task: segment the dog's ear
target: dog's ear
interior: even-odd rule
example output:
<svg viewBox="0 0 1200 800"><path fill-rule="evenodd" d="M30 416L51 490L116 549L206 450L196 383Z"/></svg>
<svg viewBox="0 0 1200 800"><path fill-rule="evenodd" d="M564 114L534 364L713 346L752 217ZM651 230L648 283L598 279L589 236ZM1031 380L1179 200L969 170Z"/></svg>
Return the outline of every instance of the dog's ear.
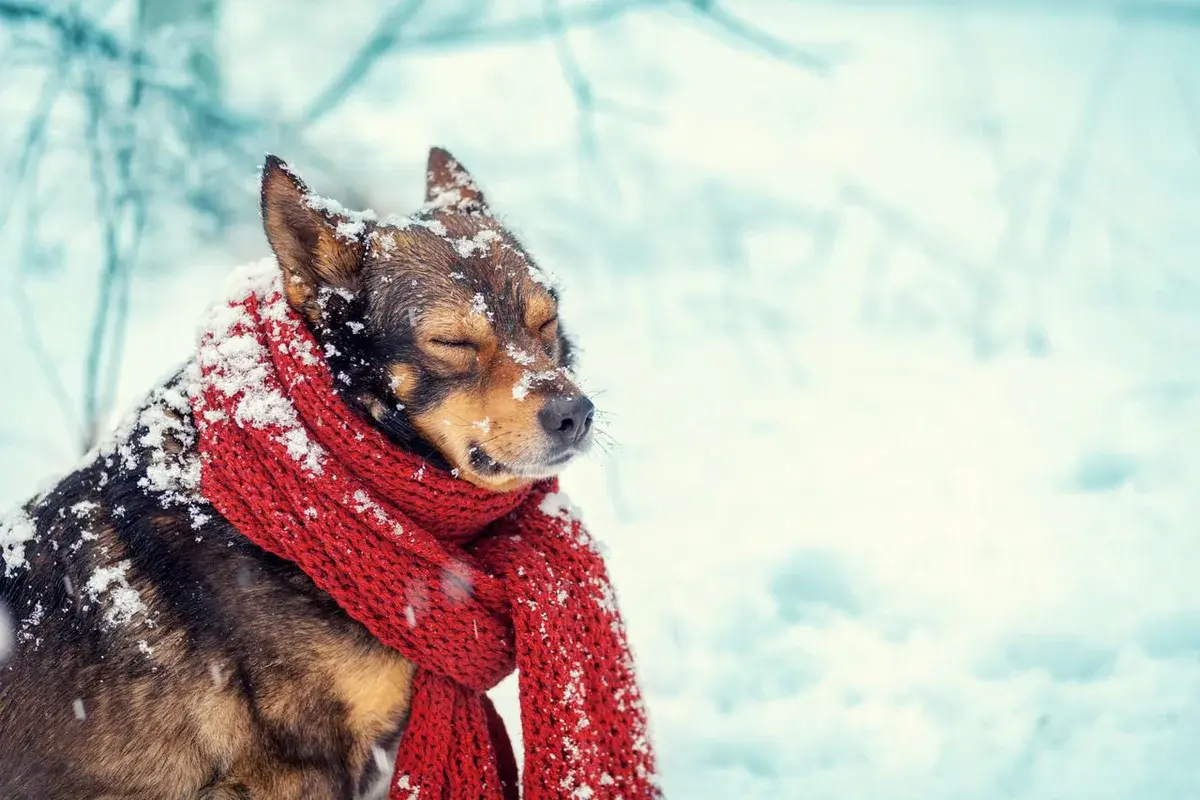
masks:
<svg viewBox="0 0 1200 800"><path fill-rule="evenodd" d="M314 322L321 314L317 304L318 290L323 286L354 291L358 284L358 273L363 253L364 227L361 220L355 220L336 203L312 195L299 177L279 157L268 155L262 172L261 209L266 235L282 270L285 293L292 306Z"/></svg>
<svg viewBox="0 0 1200 800"><path fill-rule="evenodd" d="M469 213L474 212L487 213L487 204L483 194L472 176L449 152L441 148L435 147L430 150L427 168L427 178L425 198L427 206L441 210Z"/></svg>

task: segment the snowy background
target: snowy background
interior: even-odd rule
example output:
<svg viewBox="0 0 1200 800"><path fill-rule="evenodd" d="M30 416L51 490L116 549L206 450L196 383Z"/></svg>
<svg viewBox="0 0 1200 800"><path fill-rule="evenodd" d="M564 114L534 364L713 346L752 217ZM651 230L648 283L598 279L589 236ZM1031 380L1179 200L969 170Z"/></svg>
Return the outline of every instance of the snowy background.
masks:
<svg viewBox="0 0 1200 800"><path fill-rule="evenodd" d="M1179 3L583 2L192 1L182 40L162 23L141 55L146 97L130 89L135 2L0 2L0 274L6 313L0 314L0 502L13 505L71 465L86 440L189 354L196 320L232 266L267 253L252 194L264 150L289 158L317 191L388 213L417 205L428 145L445 145L472 169L494 204L565 287L564 318L582 343L582 371L619 446L570 469L563 483L605 544L642 674L668 795L677 798L1187 800L1200 794L1200 424L1200 8ZM140 0L144 18L163 2Z"/></svg>

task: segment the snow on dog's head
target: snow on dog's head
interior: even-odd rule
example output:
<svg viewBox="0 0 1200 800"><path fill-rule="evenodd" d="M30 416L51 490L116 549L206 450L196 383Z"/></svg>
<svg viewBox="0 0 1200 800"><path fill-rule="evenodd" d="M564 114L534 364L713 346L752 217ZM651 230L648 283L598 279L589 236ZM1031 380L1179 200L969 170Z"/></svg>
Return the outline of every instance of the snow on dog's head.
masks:
<svg viewBox="0 0 1200 800"><path fill-rule="evenodd" d="M382 218L370 211L350 211L334 200L314 195L284 162L269 155L263 173L261 202L265 231L279 263L286 298L311 327L322 347L340 396L395 440L439 462L473 483L502 491L554 474L592 443L593 403L580 391L571 372L571 347L558 320L558 290L510 232L493 215L475 180L448 152L435 148L429 155L424 206L411 216Z"/></svg>

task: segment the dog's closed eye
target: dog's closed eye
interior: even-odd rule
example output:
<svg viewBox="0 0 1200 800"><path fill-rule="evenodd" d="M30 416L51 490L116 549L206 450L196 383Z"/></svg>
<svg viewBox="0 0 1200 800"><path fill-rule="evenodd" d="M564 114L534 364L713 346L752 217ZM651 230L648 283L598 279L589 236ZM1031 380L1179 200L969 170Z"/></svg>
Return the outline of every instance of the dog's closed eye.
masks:
<svg viewBox="0 0 1200 800"><path fill-rule="evenodd" d="M451 348L466 350L479 350L479 344L469 340L457 340L437 339L430 339L430 343L437 346Z"/></svg>

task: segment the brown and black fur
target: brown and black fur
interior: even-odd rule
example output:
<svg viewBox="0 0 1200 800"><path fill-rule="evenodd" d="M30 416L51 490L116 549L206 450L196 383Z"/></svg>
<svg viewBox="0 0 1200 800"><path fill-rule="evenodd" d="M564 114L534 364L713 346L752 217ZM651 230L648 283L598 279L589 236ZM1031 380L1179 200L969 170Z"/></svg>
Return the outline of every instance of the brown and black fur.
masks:
<svg viewBox="0 0 1200 800"><path fill-rule="evenodd" d="M233 798L260 800L339 800L365 796L386 779L407 715L413 665L376 641L294 566L259 549L219 516L196 492L196 439L186 395L196 370L190 365L157 389L124 427L83 466L23 509L36 535L22 544L24 564L15 557L12 519L0 531L7 568L0 577L0 601L14 625L15 645L0 666L0 796L6 800L175 800ZM539 281L530 258L490 214L475 184L446 152L431 151L427 200L450 197L452 205L424 209L414 225L360 218L311 200L303 184L276 158L264 167L262 208L267 237L278 259L290 301L323 344L342 398L399 444L479 485L505 491L553 472L590 443L591 406L565 371L571 353L557 319L557 296ZM540 374L522 401L513 390L526 370Z"/></svg>

